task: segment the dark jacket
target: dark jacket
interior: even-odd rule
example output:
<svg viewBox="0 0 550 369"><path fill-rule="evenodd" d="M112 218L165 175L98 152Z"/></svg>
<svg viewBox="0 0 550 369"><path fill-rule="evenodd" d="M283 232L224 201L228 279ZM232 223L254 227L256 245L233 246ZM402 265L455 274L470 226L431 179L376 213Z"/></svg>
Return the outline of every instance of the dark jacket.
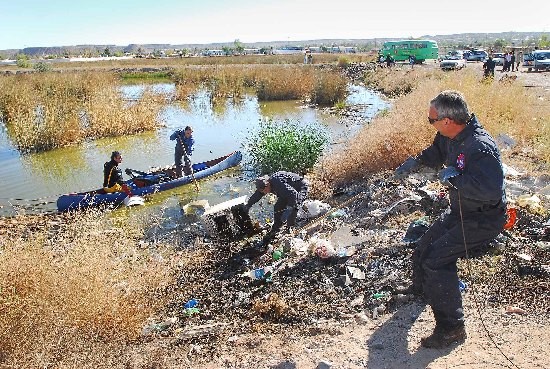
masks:
<svg viewBox="0 0 550 369"><path fill-rule="evenodd" d="M194 140L192 136L188 138L185 137L185 135L184 130L177 130L170 136L170 140L176 140L176 151L183 153L183 149L185 148L185 151L188 156L191 156L194 149L193 147L194 145Z"/></svg>
<svg viewBox="0 0 550 369"><path fill-rule="evenodd" d="M103 187L109 188L117 183L121 185L123 184L122 170L118 167L118 163L114 160L104 163L104 178Z"/></svg>
<svg viewBox="0 0 550 369"><path fill-rule="evenodd" d="M506 201L504 187L504 175L499 151L493 139L478 122L473 114L465 128L453 140L437 133L432 145L423 150L417 158L422 164L439 170L443 165L455 167L461 174L450 179L451 184L456 188L449 187L451 214L459 215L459 191L460 193L460 203L463 214L471 216L482 213L493 212L499 216L505 216L501 213L506 210Z"/></svg>
<svg viewBox="0 0 550 369"><path fill-rule="evenodd" d="M307 194L307 182L304 181L303 177L291 172L279 171L270 176L269 180L271 187L271 192L277 196L277 203L284 203L286 206L290 206L295 208L302 203L305 198L305 194ZM258 202L264 195L261 191L256 191L249 199L247 205L249 207Z"/></svg>

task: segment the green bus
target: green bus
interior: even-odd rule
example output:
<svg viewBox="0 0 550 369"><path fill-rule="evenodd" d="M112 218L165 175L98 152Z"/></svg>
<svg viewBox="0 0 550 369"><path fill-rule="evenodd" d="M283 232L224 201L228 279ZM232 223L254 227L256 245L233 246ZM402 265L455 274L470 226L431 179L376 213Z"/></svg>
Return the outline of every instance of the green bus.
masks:
<svg viewBox="0 0 550 369"><path fill-rule="evenodd" d="M400 40L398 41L388 41L384 43L382 48L379 53L385 58L387 55L391 55L394 61L408 61L411 54L415 56L416 63L421 63L427 59L438 59L438 46L436 41L430 40Z"/></svg>

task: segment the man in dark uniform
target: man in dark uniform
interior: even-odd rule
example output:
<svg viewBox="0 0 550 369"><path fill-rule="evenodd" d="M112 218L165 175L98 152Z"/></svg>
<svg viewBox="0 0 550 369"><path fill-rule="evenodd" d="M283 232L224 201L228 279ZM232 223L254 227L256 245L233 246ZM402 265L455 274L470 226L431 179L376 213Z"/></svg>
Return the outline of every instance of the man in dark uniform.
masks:
<svg viewBox="0 0 550 369"><path fill-rule="evenodd" d="M306 198L308 193L308 184L302 176L291 172L279 171L269 176L264 176L257 178L255 182L257 190L249 199L245 207L245 211L249 211L250 207L256 203L267 193L272 193L277 196L277 200L274 206L274 222L270 231L264 238L262 242L265 245L273 239L281 229L284 223L289 227L295 226L298 209Z"/></svg>
<svg viewBox="0 0 550 369"><path fill-rule="evenodd" d="M506 202L504 188L504 176L499 151L492 137L481 126L474 115L470 115L463 95L456 91L443 91L430 102L428 120L438 132L431 146L425 148L417 158L411 157L395 170L396 178L402 178L423 165L439 170L439 180L449 190L450 206L419 240L413 254L413 274L410 292L419 294L423 293L434 314L436 325L433 334L421 340L423 347L443 348L454 342L465 341L466 335L457 268L457 259L474 253L479 254L484 246L498 235L502 230L506 220Z"/></svg>
<svg viewBox="0 0 550 369"><path fill-rule="evenodd" d="M195 141L192 135L193 131L190 126L186 126L184 130L177 130L170 136L170 140L176 140L175 153L175 157L176 173L177 177L182 177L182 168L185 175L190 175L192 170L191 165L190 157L192 154ZM184 157L185 166L182 165L182 157Z"/></svg>
<svg viewBox="0 0 550 369"><path fill-rule="evenodd" d="M121 154L117 151L113 151L111 155L111 161L104 163L104 175L103 188L106 193L124 192L131 196L131 191L129 187L123 182L122 172L120 168L118 168L118 164L122 162L122 158Z"/></svg>
<svg viewBox="0 0 550 369"><path fill-rule="evenodd" d="M496 62L491 58L493 57L489 57L484 63L483 65L484 75L485 78L494 78L494 73L496 65Z"/></svg>

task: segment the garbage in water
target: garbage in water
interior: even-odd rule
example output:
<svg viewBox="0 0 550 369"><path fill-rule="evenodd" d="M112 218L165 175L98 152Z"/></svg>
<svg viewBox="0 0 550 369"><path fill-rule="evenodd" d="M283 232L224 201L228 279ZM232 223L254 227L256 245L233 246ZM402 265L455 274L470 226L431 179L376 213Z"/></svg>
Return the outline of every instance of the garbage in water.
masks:
<svg viewBox="0 0 550 369"><path fill-rule="evenodd" d="M194 215L201 216L206 210L210 208L210 206L208 200L198 200L189 203L181 207L185 215Z"/></svg>
<svg viewBox="0 0 550 369"><path fill-rule="evenodd" d="M466 291L464 290L468 287L467 286L463 281L459 280L459 288L460 292Z"/></svg>
<svg viewBox="0 0 550 369"><path fill-rule="evenodd" d="M243 196L209 207L201 217L202 222L206 231L211 237L227 241L241 239L254 233L255 229L249 214L244 209L246 201L246 196Z"/></svg>

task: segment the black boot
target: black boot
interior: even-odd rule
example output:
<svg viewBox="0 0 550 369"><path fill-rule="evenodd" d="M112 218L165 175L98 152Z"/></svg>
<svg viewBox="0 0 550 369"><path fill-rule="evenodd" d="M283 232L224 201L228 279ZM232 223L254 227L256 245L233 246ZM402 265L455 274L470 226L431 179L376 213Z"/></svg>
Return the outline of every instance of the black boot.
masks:
<svg viewBox="0 0 550 369"><path fill-rule="evenodd" d="M463 343L467 337L465 328L463 325L452 328L444 328L436 325L433 333L429 336L421 339L421 346L428 348L434 348L439 349L444 348L454 343Z"/></svg>

